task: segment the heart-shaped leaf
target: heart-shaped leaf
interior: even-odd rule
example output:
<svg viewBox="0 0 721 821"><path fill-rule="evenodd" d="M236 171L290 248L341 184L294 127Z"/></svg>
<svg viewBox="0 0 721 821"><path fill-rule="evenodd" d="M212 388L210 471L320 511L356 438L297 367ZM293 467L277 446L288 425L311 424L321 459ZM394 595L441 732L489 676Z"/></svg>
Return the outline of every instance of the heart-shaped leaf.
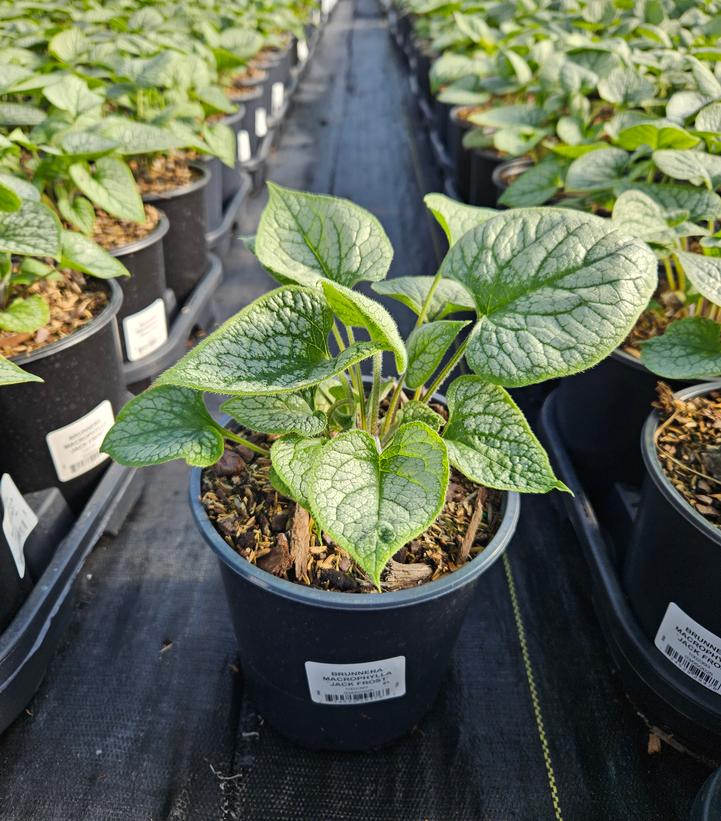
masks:
<svg viewBox="0 0 721 821"><path fill-rule="evenodd" d="M322 282L323 292L332 311L338 319L346 325L353 327L362 327L367 330L371 340L384 348L393 351L398 372L403 374L407 365L406 349L395 322L389 313L380 304L365 296L342 285L327 280Z"/></svg>
<svg viewBox="0 0 721 821"><path fill-rule="evenodd" d="M44 121L46 117L46 112L41 109L31 105L5 102L0 102L0 125L5 126L34 126Z"/></svg>
<svg viewBox="0 0 721 821"><path fill-rule="evenodd" d="M427 529L437 517L444 505L449 471L445 445L436 432L422 422L411 422L400 427L386 447L380 453L374 439L363 431L355 430L340 434L325 445L316 456L308 490L311 512L321 528L353 557L379 587L381 573L391 556L406 543Z"/></svg>
<svg viewBox="0 0 721 821"><path fill-rule="evenodd" d="M721 257L713 257L689 252L679 251L675 253L686 275L698 293L716 305L721 305Z"/></svg>
<svg viewBox="0 0 721 821"><path fill-rule="evenodd" d="M663 334L641 343L641 359L644 365L655 374L669 379L700 380L717 378L721 376L721 325L716 321L701 317L691 317L673 322Z"/></svg>
<svg viewBox="0 0 721 821"><path fill-rule="evenodd" d="M278 396L240 396L231 398L221 405L220 410L228 414L241 425L255 431L270 434L296 433L308 437L320 436L325 431L327 424L326 415L319 411L314 411L300 394L285 394Z"/></svg>
<svg viewBox="0 0 721 821"><path fill-rule="evenodd" d="M419 316L435 277L431 276L409 276L407 277L396 277L380 282L374 283L370 286L376 293L393 298L399 301ZM450 314L465 311L475 311L474 301L466 289L459 283L449 279L441 279L433 293L430 302L426 318L430 320L442 318Z"/></svg>
<svg viewBox="0 0 721 821"><path fill-rule="evenodd" d="M0 252L7 252L22 255L49 256L57 259L59 255L60 235L60 224L53 212L40 202L22 201L21 208L13 212L0 212Z"/></svg>
<svg viewBox="0 0 721 821"><path fill-rule="evenodd" d="M91 239L79 233L63 230L61 241L61 265L103 280L131 275L122 263Z"/></svg>
<svg viewBox="0 0 721 821"><path fill-rule="evenodd" d="M443 229L450 247L470 229L496 215L499 212L495 209L466 205L441 194L434 193L424 196L424 202Z"/></svg>
<svg viewBox="0 0 721 821"><path fill-rule="evenodd" d="M350 346L336 357L331 357L328 348L328 338L333 322L333 315L321 291L297 286L285 286L264 295L230 319L200 343L158 379L158 384L174 384L201 390L234 395L289 393L319 383L383 349L378 343L360 342Z"/></svg>
<svg viewBox="0 0 721 821"><path fill-rule="evenodd" d="M512 208L541 205L551 199L563 186L567 162L560 158L552 156L548 156L516 178L508 188L504 191L499 199L500 203Z"/></svg>
<svg viewBox="0 0 721 821"><path fill-rule="evenodd" d="M566 189L572 191L584 191L607 190L612 189L615 184L626 179L626 170L629 160L629 154L621 149L612 147L608 147L587 153L574 160L568 169L566 176Z"/></svg>
<svg viewBox="0 0 721 821"><path fill-rule="evenodd" d="M273 468L286 490L284 495L288 495L303 506L310 509L310 502L308 496L308 489L315 459L322 446L327 440L319 438L309 438L295 434L290 434L274 442L271 448L271 459Z"/></svg>
<svg viewBox="0 0 721 821"><path fill-rule="evenodd" d="M114 425L107 434L101 446L101 451L108 454L119 464L135 467L157 464L183 458L189 465L203 467L213 464L222 456L224 448L224 436L206 409L202 395L192 390L170 386L151 387L128 402L119 413Z"/></svg>
<svg viewBox="0 0 721 821"><path fill-rule="evenodd" d="M670 228L663 209L649 196L638 190L627 190L618 197L613 207L612 220L620 230L631 236L637 237L651 243L662 244L674 243L676 238L674 230Z"/></svg>
<svg viewBox="0 0 721 821"><path fill-rule="evenodd" d="M261 217L255 243L256 254L261 263L270 270L302 284L314 284L320 279L328 279L350 287L363 280L378 281L386 277L392 258L392 247L379 221L366 210L347 200L295 191L268 182L270 199Z"/></svg>
<svg viewBox="0 0 721 821"><path fill-rule="evenodd" d="M516 387L574 373L595 365L623 341L649 300L657 284L656 257L643 242L626 238L601 218L565 209L517 209L503 213L465 235L447 254L440 271L446 276L460 281L474 297L480 318L470 335L465 357L472 370L493 383Z"/></svg>
<svg viewBox="0 0 721 821"><path fill-rule="evenodd" d="M13 362L0 355L0 386L29 382L44 382L41 378L31 373L25 371Z"/></svg>
<svg viewBox="0 0 721 821"><path fill-rule="evenodd" d="M75 163L69 167L70 177L87 198L108 213L121 219L142 223L145 221L145 213L142 201L130 168L120 159L113 157L101 157L94 164L94 170L85 162Z"/></svg>
<svg viewBox="0 0 721 821"><path fill-rule="evenodd" d="M443 434L451 464L471 480L488 487L521 492L544 493L554 489L567 490L566 486L555 477L546 453L530 428L522 412L503 388L486 382L477 376L460 376L450 386L447 393L449 419Z"/></svg>
<svg viewBox="0 0 721 821"><path fill-rule="evenodd" d="M84 130L68 132L61 137L60 144L65 154L79 158L94 159L110 153L118 147L117 142L93 131Z"/></svg>
<svg viewBox="0 0 721 821"><path fill-rule="evenodd" d="M616 138L616 142L621 148L632 151L645 146L653 150L662 149L678 149L683 150L692 148L700 142L699 138L691 134L684 129L670 121L658 120L638 123L621 131Z"/></svg>
<svg viewBox="0 0 721 821"><path fill-rule="evenodd" d="M50 40L48 44L48 52L62 62L71 63L75 63L79 57L85 53L89 47L89 42L83 33L78 28L70 28L61 31L54 35Z"/></svg>
<svg viewBox="0 0 721 821"><path fill-rule="evenodd" d="M416 389L428 381L440 363L461 329L468 325L469 321L441 320L427 323L413 330L408 339L408 365L405 381L409 388Z"/></svg>
<svg viewBox="0 0 721 821"><path fill-rule="evenodd" d="M718 185L721 181L721 156L712 155L699 151L683 151L668 149L653 152L653 160L657 168L664 174L676 180L686 180L695 185L704 185L710 189Z"/></svg>
<svg viewBox="0 0 721 821"><path fill-rule="evenodd" d="M185 142L170 130L149 124L136 122L122 117L107 117L100 123L98 128L101 134L118 144L118 153L125 155L139 155L153 153L165 152L186 147Z"/></svg>
<svg viewBox="0 0 721 821"><path fill-rule="evenodd" d="M72 196L64 186L56 186L54 192L57 209L61 217L84 234L88 235L92 232L96 217L95 209L88 199L82 196Z"/></svg>
<svg viewBox="0 0 721 821"><path fill-rule="evenodd" d="M714 134L721 133L721 102L714 102L709 105L704 107L697 115L694 123L696 130L703 132Z"/></svg>
<svg viewBox="0 0 721 821"><path fill-rule="evenodd" d="M48 323L50 316L49 307L43 298L38 295L31 295L25 298L16 298L4 309L0 310L0 329L13 333L31 333Z"/></svg>
<svg viewBox="0 0 721 821"><path fill-rule="evenodd" d="M45 87L42 94L52 105L76 118L81 114L98 107L103 103L104 97L90 89L85 81L73 75L69 75L61 81Z"/></svg>
<svg viewBox="0 0 721 821"><path fill-rule="evenodd" d="M650 101L654 95L654 86L652 82L631 68L616 68L598 82L598 91L600 98L613 103L633 106Z"/></svg>
<svg viewBox="0 0 721 821"><path fill-rule="evenodd" d="M619 193L630 188L641 191L653 199L665 212L667 216L671 216L674 212L687 211L690 219L696 221L717 219L721 218L721 197L714 192L693 186L671 183L648 183L637 181L626 181L616 189Z"/></svg>
<svg viewBox="0 0 721 821"><path fill-rule="evenodd" d="M446 420L424 402L413 400L408 400L399 410L397 416L399 424L403 424L415 421L423 422L437 432L444 425Z"/></svg>

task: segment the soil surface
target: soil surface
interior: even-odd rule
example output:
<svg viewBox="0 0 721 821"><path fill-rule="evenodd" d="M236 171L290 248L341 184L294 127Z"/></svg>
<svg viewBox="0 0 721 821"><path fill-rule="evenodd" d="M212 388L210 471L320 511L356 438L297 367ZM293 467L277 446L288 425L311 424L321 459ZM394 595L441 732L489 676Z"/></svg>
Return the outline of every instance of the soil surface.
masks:
<svg viewBox="0 0 721 821"><path fill-rule="evenodd" d="M670 290L664 280L660 280L660 285L649 307L644 310L622 346L623 351L635 357L640 358L640 343L663 334L668 326L672 322L690 315L689 308L676 292Z"/></svg>
<svg viewBox="0 0 721 821"><path fill-rule="evenodd" d="M241 445L226 443L225 453L218 463L204 471L202 481L202 503L217 531L231 547L250 562L279 577L302 584L333 591L366 593L378 592L371 580L346 552L325 535L320 536L304 509L275 490L269 480L270 460ZM484 550L497 530L501 519L501 494L475 485L452 469L444 508L435 523L424 533L400 549L390 561L381 578L382 590L389 591L417 586L456 570ZM276 438L242 431L244 437L255 443L267 446ZM465 540L471 526L478 527L472 540Z"/></svg>
<svg viewBox="0 0 721 821"><path fill-rule="evenodd" d="M659 383L659 400L656 404L662 420L655 437L657 452L664 470L676 490L700 513L712 524L721 529L721 390L714 391L706 395L687 400L676 399L667 384Z"/></svg>
<svg viewBox="0 0 721 821"><path fill-rule="evenodd" d="M141 194L157 194L176 189L192 183L197 173L189 164L191 158L184 153L174 152L170 154L131 160L130 164Z"/></svg>
<svg viewBox="0 0 721 821"><path fill-rule="evenodd" d="M160 214L152 205L144 204L146 219L143 224L119 219L108 214L100 209L96 210L96 220L94 225L92 238L103 247L108 250L119 248L139 240L151 234L158 224L160 219Z"/></svg>
<svg viewBox="0 0 721 821"><path fill-rule="evenodd" d="M41 294L50 306L50 322L33 333L13 333L0 331L0 354L6 357L22 356L59 340L73 333L99 314L108 303L108 294L102 285L74 271L58 271L62 278L55 280L44 279L24 288L16 290L15 296L24 297L33 294Z"/></svg>

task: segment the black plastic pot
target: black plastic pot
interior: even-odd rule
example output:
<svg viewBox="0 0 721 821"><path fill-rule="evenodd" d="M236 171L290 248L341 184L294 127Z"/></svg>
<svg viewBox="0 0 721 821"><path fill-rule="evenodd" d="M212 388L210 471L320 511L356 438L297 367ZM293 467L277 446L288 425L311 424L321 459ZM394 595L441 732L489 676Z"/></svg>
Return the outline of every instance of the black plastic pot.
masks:
<svg viewBox="0 0 721 821"><path fill-rule="evenodd" d="M427 43L416 38L413 38L412 45L414 56L413 62L414 66L414 72L420 93L430 104L433 98L430 87L430 70L436 56L430 51Z"/></svg>
<svg viewBox="0 0 721 821"><path fill-rule="evenodd" d="M470 170L469 203L473 205L493 208L497 206L498 191L492 175L500 165L505 164L502 157L496 152L492 150L473 149L470 154Z"/></svg>
<svg viewBox="0 0 721 821"><path fill-rule="evenodd" d="M241 101L248 111L244 126L254 135L255 139L253 155L256 153L258 144L268 133L268 123L271 107L271 81L269 73L263 70L261 76L248 80L242 80L238 86L249 91L257 92L257 97L241 96L236 101Z"/></svg>
<svg viewBox="0 0 721 821"><path fill-rule="evenodd" d="M260 114L261 120L257 122L259 116L256 112L262 108L264 113L264 92L262 87L249 88L239 91L237 96L232 97L233 102L243 107L243 113L239 129L236 133L237 143L237 157L240 164L246 163L256 156L261 138L257 132L257 126L262 125L262 121L266 119L266 113ZM267 134L267 123L264 130Z"/></svg>
<svg viewBox="0 0 721 821"><path fill-rule="evenodd" d="M456 572L416 588L381 594L353 594L324 591L282 580L254 566L230 548L209 521L200 501L200 469L192 470L190 482L190 500L194 517L203 537L218 558L240 652L241 665L260 714L281 734L304 746L317 749L360 750L373 748L392 742L409 732L431 707L441 687L457 635L479 578L503 553L514 532L520 509L519 495L510 493L504 497L502 522L494 539L478 557ZM359 665L389 674L388 678L372 675L364 695L338 697L317 689L309 664L330 665L319 673L347 677L352 671L347 665ZM394 697L387 694L405 688L404 694ZM384 700L367 700L371 692Z"/></svg>
<svg viewBox="0 0 721 821"><path fill-rule="evenodd" d="M575 463L586 488L592 495L616 481L637 486L643 479L643 463L638 443L642 428L656 395L656 386L659 378L653 374L636 358L617 349L606 359L590 370L561 380L557 395L556 412L565 445ZM684 384L669 382L676 389L680 389Z"/></svg>
<svg viewBox="0 0 721 821"><path fill-rule="evenodd" d="M44 384L28 383L6 386L0 392L0 422L3 432L3 442L0 451L0 474L9 473L22 494L54 486L59 488L71 508L80 511L110 463L107 457L97 464L97 450L82 447L84 442L101 440L126 398L120 341L115 318L123 301L121 287L110 279L105 284L110 294L109 303L99 315L69 336L13 361L44 380ZM64 429L75 422L75 429ZM55 462L51 454L51 446L56 455Z"/></svg>
<svg viewBox="0 0 721 821"><path fill-rule="evenodd" d="M203 195L206 218L207 231L211 232L217 229L223 219L223 206L224 166L218 157L207 155L199 155L195 161L196 165L204 168L209 175L208 183L203 190Z"/></svg>
<svg viewBox="0 0 721 821"><path fill-rule="evenodd" d="M182 304L205 272L207 251L206 244L207 222L205 198L205 189L210 184L211 174L201 165L192 164L198 174L197 178L189 184L170 191L154 194L145 194L143 199L164 211L170 223L169 229L163 241L166 283L175 293L178 303Z"/></svg>
<svg viewBox="0 0 721 821"><path fill-rule="evenodd" d="M163 317L166 313L164 304L166 287L163 240L169 229L169 221L161 210L159 222L152 232L141 239L110 251L112 255L120 259L132 276L117 279L123 293L123 300L117 318L124 361L133 361L145 354L143 349L150 345L146 352L150 352L152 345L151 335L143 322L143 315L149 320L154 320L160 339L162 328L158 327L159 320L153 315L160 312L159 304L163 303Z"/></svg>
<svg viewBox="0 0 721 821"><path fill-rule="evenodd" d="M509 186L515 178L519 176L534 164L528 157L517 157L517 158L498 163L491 173L492 184L495 189L495 203L497 204L498 199ZM505 207L500 204L499 207Z"/></svg>
<svg viewBox="0 0 721 821"><path fill-rule="evenodd" d="M468 201L470 193L470 151L463 146L463 139L465 135L473 126L467 120L460 116L461 112L468 108L464 106L455 106L450 109L447 127L447 146L449 158L453 171L453 178L457 191L464 201Z"/></svg>
<svg viewBox="0 0 721 821"><path fill-rule="evenodd" d="M270 88L270 102L268 113L270 117L276 117L282 110L285 103L285 89L290 84L291 73L290 46L286 46L283 50L264 55L258 59L255 65L267 73L268 77L267 82Z"/></svg>
<svg viewBox="0 0 721 821"><path fill-rule="evenodd" d="M663 469L655 448L654 439L659 416L654 412L648 418L643 428L641 447L646 475L637 516L634 522L625 558L623 578L626 591L641 625L649 638L654 641L671 602L689 617L719 638L717 643L721 649L721 597L718 590L721 577L721 529L713 525L690 505L673 486ZM721 389L721 382L698 385L678 392L678 398L687 399ZM719 682L715 689L721 705L721 651L718 659L709 663L708 672ZM669 654L678 650L671 647Z"/></svg>
<svg viewBox="0 0 721 821"><path fill-rule="evenodd" d="M721 769L714 772L707 780L704 784L695 801L691 811L690 821L717 821L721 816Z"/></svg>
<svg viewBox="0 0 721 821"><path fill-rule="evenodd" d="M450 113L454 107L452 104L442 102L436 97L433 102L434 118L438 135L444 147L448 150L449 140L449 129Z"/></svg>
<svg viewBox="0 0 721 821"><path fill-rule="evenodd" d="M238 148L240 141L239 137L244 127L245 112L242 104L236 100L231 100L239 107L235 113L224 117L218 121L229 127L234 133L236 140L236 155L235 166L232 168L220 162L221 178L221 222L223 205L236 194L240 187L240 160ZM208 230L210 232L218 228L219 223L218 219L212 224L209 219Z"/></svg>
<svg viewBox="0 0 721 821"><path fill-rule="evenodd" d="M20 608L32 589L34 581L28 567L24 568L22 578L20 574L9 545L1 528L0 530L0 634L5 629ZM0 500L0 514L4 510Z"/></svg>

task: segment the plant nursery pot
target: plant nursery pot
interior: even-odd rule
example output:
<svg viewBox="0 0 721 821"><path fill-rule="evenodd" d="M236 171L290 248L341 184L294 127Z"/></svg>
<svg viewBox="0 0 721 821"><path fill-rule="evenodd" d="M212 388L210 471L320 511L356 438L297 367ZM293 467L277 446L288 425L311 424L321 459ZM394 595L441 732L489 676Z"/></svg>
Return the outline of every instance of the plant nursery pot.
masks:
<svg viewBox="0 0 721 821"><path fill-rule="evenodd" d="M285 88L289 84L291 73L290 46L286 46L282 51L275 52L271 55L265 55L256 63L257 67L267 72L270 89L270 106L268 112L271 117L277 116L283 108L285 101Z"/></svg>
<svg viewBox="0 0 721 821"><path fill-rule="evenodd" d="M469 201L470 205L494 208L497 204L498 192L492 176L497 168L504 163L503 158L496 152L492 150L473 149L470 154L470 170Z"/></svg>
<svg viewBox="0 0 721 821"><path fill-rule="evenodd" d="M260 714L281 734L308 748L342 750L365 750L387 744L406 734L417 724L432 705L440 689L462 621L480 576L502 555L514 532L520 508L519 495L510 493L504 497L500 528L484 551L459 570L419 587L381 594L352 594L321 590L280 579L248 562L227 545L209 520L200 501L201 469L193 469L190 480L190 503L201 534L218 558L239 648L242 668Z"/></svg>
<svg viewBox="0 0 721 821"><path fill-rule="evenodd" d="M13 552L1 529L0 532L0 635L13 618L32 589L34 581L27 567L23 567L23 574L21 578L19 569L13 556ZM2 504L0 502L0 512L4 512Z"/></svg>
<svg viewBox="0 0 721 821"><path fill-rule="evenodd" d="M449 127L450 113L454 106L452 104L441 102L436 96L433 101L434 113L434 117L438 134L443 145L448 149L449 139Z"/></svg>
<svg viewBox="0 0 721 821"><path fill-rule="evenodd" d="M241 183L240 172L240 153L241 133L244 128L245 111L243 105L240 101L232 100L239 107L236 112L223 118L218 121L229 127L234 133L236 140L236 156L235 165L232 169L224 163L220 164L222 182L221 187L221 205L220 218L222 222L224 204L234 196L240 188ZM213 231L214 225L209 221L208 228L209 233ZM215 222L215 229L220 223Z"/></svg>
<svg viewBox="0 0 721 821"><path fill-rule="evenodd" d="M124 361L135 361L157 349L167 339L167 321L164 297L166 287L163 240L169 230L169 222L164 213L160 212L160 219L154 230L148 235L137 241L109 251L112 255L119 258L132 275L117 279L123 293L123 300L117 318Z"/></svg>
<svg viewBox="0 0 721 821"><path fill-rule="evenodd" d="M637 486L643 479L643 461L638 446L639 437L652 403L656 397L656 386L659 379L636 358L618 349L590 370L560 380L557 394L556 413L564 443L574 462L585 486L591 495L608 488L614 481ZM686 385L667 380L675 390Z"/></svg>
<svg viewBox="0 0 721 821"><path fill-rule="evenodd" d="M498 205L498 198L499 198L515 179L531 167L533 163L531 159L527 157L518 157L513 159L497 163L491 173L492 184L495 189L495 194L494 205ZM500 205L498 206L502 208L506 206Z"/></svg>
<svg viewBox="0 0 721 821"><path fill-rule="evenodd" d="M165 213L169 221L169 229L163 240L163 249L165 264L165 275L167 284L175 293L179 306L183 303L206 270L207 262L206 234L208 230L205 199L205 190L211 180L211 174L203 165L192 163L193 167L198 171L198 178L187 185L168 191L155 194L144 194L143 199L160 209Z"/></svg>
<svg viewBox="0 0 721 821"><path fill-rule="evenodd" d="M267 134L267 114L264 105L264 92L262 87L246 88L231 100L243 108L243 115L236 135L237 147L237 157L240 164L247 162L253 158L257 153L261 139Z"/></svg>
<svg viewBox="0 0 721 821"><path fill-rule="evenodd" d="M220 225L223 218L223 189L224 165L218 157L207 155L200 155L194 163L202 167L209 173L209 180L203 191L203 196L206 216L207 232L214 232Z"/></svg>
<svg viewBox="0 0 721 821"><path fill-rule="evenodd" d="M233 99L234 102L242 102L248 112L246 116L245 125L249 132L255 136L254 149L251 154L255 156L259 142L267 135L271 106L271 83L268 71L263 71L262 76L249 80L241 81L240 87L258 93L257 98L243 95Z"/></svg>
<svg viewBox="0 0 721 821"><path fill-rule="evenodd" d="M412 42L414 53L414 72L420 93L430 103L433 99L430 86L430 70L436 56L429 52L427 43L414 38Z"/></svg>
<svg viewBox="0 0 721 821"><path fill-rule="evenodd" d="M470 193L470 158L471 152L463 146L463 139L467 131L472 128L472 124L459 115L464 106L455 106L450 109L447 127L447 145L449 157L453 171L453 178L458 192L464 201L468 201Z"/></svg>
<svg viewBox="0 0 721 821"><path fill-rule="evenodd" d="M721 817L721 769L717 770L707 779L695 800L691 812L690 821L715 821Z"/></svg>
<svg viewBox="0 0 721 821"><path fill-rule="evenodd" d="M127 397L122 368L122 356L116 318L123 299L121 287L111 279L105 282L111 299L102 312L72 334L27 355L12 359L22 368L42 378L45 384L25 383L6 386L0 392L0 422L3 428L3 444L0 450L0 474L9 473L22 494L50 487L57 486L72 509L79 512L91 494L97 481L110 463L108 456L99 454L99 446Z"/></svg>
<svg viewBox="0 0 721 821"><path fill-rule="evenodd" d="M718 592L721 575L721 528L716 527L690 505L674 487L663 469L653 440L660 420L654 411L643 426L641 449L647 473L625 556L623 582L632 607L645 633L668 658L698 682L717 693L721 704L721 597ZM721 381L691 387L677 393L678 398L687 399L721 389Z"/></svg>

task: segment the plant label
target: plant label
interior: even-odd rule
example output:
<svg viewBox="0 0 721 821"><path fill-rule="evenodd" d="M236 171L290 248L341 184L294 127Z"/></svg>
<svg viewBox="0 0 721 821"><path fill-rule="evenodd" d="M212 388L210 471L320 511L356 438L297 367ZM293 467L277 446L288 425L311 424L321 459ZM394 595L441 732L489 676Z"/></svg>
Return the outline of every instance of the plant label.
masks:
<svg viewBox="0 0 721 821"><path fill-rule="evenodd" d="M101 453L99 449L106 434L115 422L112 406L109 400L104 400L95 408L79 419L47 434L46 441L60 482L69 481L85 473L109 458L107 454Z"/></svg>
<svg viewBox="0 0 721 821"><path fill-rule="evenodd" d="M304 63L307 59L309 55L309 51L308 46L306 40L298 40L296 49L297 59L299 63Z"/></svg>
<svg viewBox="0 0 721 821"><path fill-rule="evenodd" d="M405 656L398 656L382 660L352 664L330 664L307 661L305 666L310 695L313 702L328 705L348 706L386 700L403 696L406 692L405 675Z"/></svg>
<svg viewBox="0 0 721 821"><path fill-rule="evenodd" d="M250 138L247 130L241 130L237 135L237 154L240 162L246 162L250 160L252 156Z"/></svg>
<svg viewBox="0 0 721 821"><path fill-rule="evenodd" d="M19 491L9 474L3 474L0 480L0 497L3 507L3 532L10 548L20 578L24 578L25 570L24 544L28 536L38 523L38 518Z"/></svg>
<svg viewBox="0 0 721 821"><path fill-rule="evenodd" d="M655 638L655 645L668 659L688 676L707 688L717 693L721 692L721 638L705 628L693 619L674 603L670 602Z"/></svg>
<svg viewBox="0 0 721 821"><path fill-rule="evenodd" d="M265 108L260 107L255 110L255 132L257 137L261 138L265 136L268 130L267 125L267 117Z"/></svg>
<svg viewBox="0 0 721 821"><path fill-rule="evenodd" d="M127 355L130 362L138 360L158 349L167 340L167 325L164 300L159 297L144 309L124 318L122 323Z"/></svg>
<svg viewBox="0 0 721 821"><path fill-rule="evenodd" d="M272 84L271 95L271 110L274 115L278 113L282 108L284 100L284 84L281 82L276 82Z"/></svg>

